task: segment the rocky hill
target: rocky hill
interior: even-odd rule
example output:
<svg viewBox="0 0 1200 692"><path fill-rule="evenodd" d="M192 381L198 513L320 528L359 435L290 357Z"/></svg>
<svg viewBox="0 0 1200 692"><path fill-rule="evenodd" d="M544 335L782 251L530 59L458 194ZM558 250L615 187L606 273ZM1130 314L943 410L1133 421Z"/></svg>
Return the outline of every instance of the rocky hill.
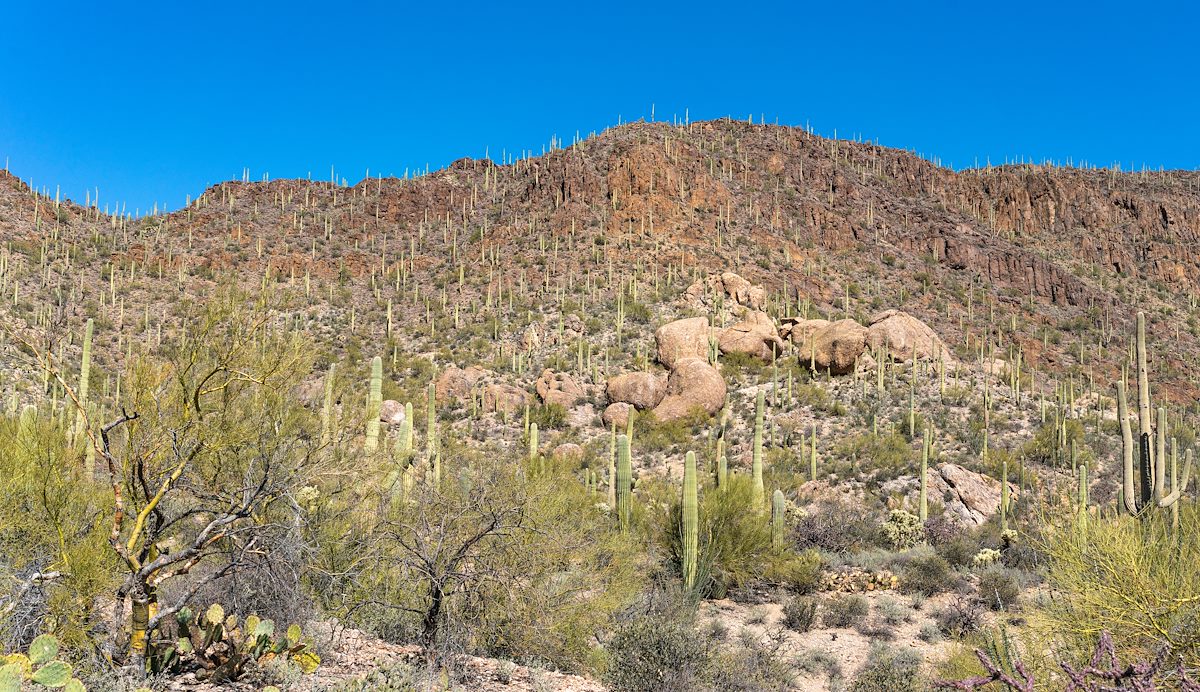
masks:
<svg viewBox="0 0 1200 692"><path fill-rule="evenodd" d="M1000 603L986 593L993 564L1034 574L1043 564L1013 541L1008 521L1037 524L1037 512L1059 512L1069 487L1100 515L1115 508L1122 475L1114 384L1131 365L1135 313L1147 315L1151 386L1185 452L1192 448L1200 334L1196 293L1200 267L1200 174L1021 165L952 171L904 151L868 143L821 138L801 129L722 120L681 125L628 124L544 154L507 162L467 159L413 179L371 178L352 186L313 181L225 182L208 189L177 211L137 219L38 193L7 172L0 179L0 367L9 374L0 393L10 418L29 405L66 421L70 393L49 372L77 382L86 323L92 325L90 389L105 421L127 406L121 376L138 356L172 342L199 308L235 286L264 305L270 332L303 332L318 352L294 394L310 410L371 411L371 359L382 357L380 420L388 446L411 454L413 424L425 425L449 449L557 460L611 513L618 431L632 435L632 484L653 518L657 493L676 494L688 450L699 454L703 475L723 487L724 474L752 474L760 493L779 492L777 525L786 524L798 550L820 551L823 624L796 629L797 604L784 592L795 579L765 572L716 579L697 613L713 643L732 627L787 659L795 689L836 688L868 663L870 642L888 641L924 653L927 668L954 658L947 637L973 603L971 628L1025 622L1014 595ZM910 589L913 545L929 543L955 571L938 587ZM522 679L536 679L535 659L514 642L470 641L468 654L514 653ZM328 669L342 670L337 685L371 666L331 639ZM407 667L422 651L377 647ZM472 659L496 681L518 669ZM1032 576L1016 589L1031 603L1041 588ZM668 564L669 547L647 548L647 562ZM548 677L581 689L599 688L595 679ZM354 385L334 395L331 365ZM841 533L869 523L871 538ZM865 608L858 616L835 617L838 608ZM576 674L604 668L574 660ZM610 646L607 628L591 644Z"/></svg>

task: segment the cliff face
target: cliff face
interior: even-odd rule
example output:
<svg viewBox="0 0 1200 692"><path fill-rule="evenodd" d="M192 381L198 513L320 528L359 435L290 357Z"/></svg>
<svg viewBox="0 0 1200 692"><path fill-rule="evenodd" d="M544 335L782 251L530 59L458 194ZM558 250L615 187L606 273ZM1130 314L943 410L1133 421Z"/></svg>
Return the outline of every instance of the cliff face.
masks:
<svg viewBox="0 0 1200 692"><path fill-rule="evenodd" d="M113 266L137 278L121 295L128 313L164 314L178 297L201 297L224 270L232 268L249 284L316 282L342 282L348 294L338 296L328 287L311 292L336 316L358 305L359 315L381 302L380 285L399 282L418 298L395 309L420 314L431 296L477 306L499 291L591 287L633 277L658 277L729 268L775 291L772 310L862 311L900 306L935 326L952 344L1019 344L1028 351L1033 366L1092 374L1099 382L1116 375L1133 311L1146 309L1159 340L1156 355L1176 397L1190 396L1191 386L1178 370L1200 353L1191 307L1200 269L1200 172L1132 173L1025 165L952 172L903 151L862 143L824 139L794 128L714 121L681 126L640 122L610 130L577 145L506 165L467 158L418 179L369 179L351 187L305 181L231 182L211 187L187 209L152 218L119 222L100 211L36 195L9 174L0 179L0 238L9 246L11 274L28 300L63 307L66 323L90 309L87 296L110 282Z"/></svg>

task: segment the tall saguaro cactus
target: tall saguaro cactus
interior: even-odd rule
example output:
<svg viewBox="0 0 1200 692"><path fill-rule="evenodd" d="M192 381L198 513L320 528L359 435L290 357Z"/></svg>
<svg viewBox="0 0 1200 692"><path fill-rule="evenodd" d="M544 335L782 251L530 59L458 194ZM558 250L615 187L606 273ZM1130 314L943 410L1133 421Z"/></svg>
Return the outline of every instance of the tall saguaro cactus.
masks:
<svg viewBox="0 0 1200 692"><path fill-rule="evenodd" d="M632 487L632 471L629 438L623 434L617 437L617 458L616 483L617 511L622 533L627 533L630 527L632 503L631 493Z"/></svg>
<svg viewBox="0 0 1200 692"><path fill-rule="evenodd" d="M320 416L321 428L320 442L322 446L329 444L332 438L333 424L334 386L336 367L336 362L331 363L325 376L323 405Z"/></svg>
<svg viewBox="0 0 1200 692"><path fill-rule="evenodd" d="M756 501L761 503L764 499L763 462L763 437L765 394L760 388L756 400L756 405L752 459L752 475Z"/></svg>
<svg viewBox="0 0 1200 692"><path fill-rule="evenodd" d="M1127 513L1135 516L1142 515L1148 507L1168 508L1176 504L1190 481L1191 471L1190 458L1185 464L1182 481L1178 484L1173 482L1170 494L1165 491L1166 462L1165 445L1166 421L1165 410L1159 413L1159 434L1164 440L1156 445L1164 450L1156 454L1152 442L1148 373L1145 367L1146 353L1144 313L1138 312L1137 351L1139 394L1139 435L1136 445L1138 452L1138 463L1135 469L1134 456L1135 442L1130 424L1125 381L1117 381L1118 420L1122 435L1122 503Z"/></svg>
<svg viewBox="0 0 1200 692"><path fill-rule="evenodd" d="M681 528L682 546L682 572L684 587L689 590L694 588L697 574L698 532L698 505L696 455L690 451L685 455L682 496Z"/></svg>
<svg viewBox="0 0 1200 692"><path fill-rule="evenodd" d="M366 435L364 446L365 452L372 453L377 450L381 425L380 416L380 411L382 404L382 359L379 355L372 359L371 370L370 387L367 410Z"/></svg>
<svg viewBox="0 0 1200 692"><path fill-rule="evenodd" d="M784 537L784 520L786 501L784 494L780 489L776 489L772 495L771 518L772 540L773 545L777 547L782 546Z"/></svg>
<svg viewBox="0 0 1200 692"><path fill-rule="evenodd" d="M919 517L922 524L926 522L928 518L928 484L927 475L930 452L931 436L929 429L925 428L923 435L923 439L920 472L919 511Z"/></svg>

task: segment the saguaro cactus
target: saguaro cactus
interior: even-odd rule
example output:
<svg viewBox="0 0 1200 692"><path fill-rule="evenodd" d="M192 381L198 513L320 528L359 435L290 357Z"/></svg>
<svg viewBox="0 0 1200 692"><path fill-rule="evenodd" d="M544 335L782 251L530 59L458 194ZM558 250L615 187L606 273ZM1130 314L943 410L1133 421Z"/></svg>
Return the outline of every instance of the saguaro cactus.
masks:
<svg viewBox="0 0 1200 692"><path fill-rule="evenodd" d="M336 363L331 363L325 376L324 389L324 396L322 408L320 416L321 428L321 434L320 441L322 446L329 444L332 438L333 422L334 390L334 386L336 367Z"/></svg>
<svg viewBox="0 0 1200 692"><path fill-rule="evenodd" d="M777 547L783 545L784 531L784 520L786 500L784 494L780 489L776 489L772 496L771 520L772 536L773 545Z"/></svg>
<svg viewBox="0 0 1200 692"><path fill-rule="evenodd" d="M630 525L632 504L631 502L632 478L631 457L630 453L629 438L623 434L617 437L617 459L616 482L617 511L622 533L627 533Z"/></svg>
<svg viewBox="0 0 1200 692"><path fill-rule="evenodd" d="M431 381L427 388L426 455L432 461L436 455L437 449L437 430L436 393L435 383Z"/></svg>
<svg viewBox="0 0 1200 692"><path fill-rule="evenodd" d="M377 450L381 425L380 416L380 411L382 404L382 359L379 355L372 359L371 368L370 387L367 410L366 435L364 446L366 452L371 453Z"/></svg>
<svg viewBox="0 0 1200 692"><path fill-rule="evenodd" d="M763 465L763 437L764 417L765 395L761 388L757 394L756 403L752 464L752 478L757 501L761 502L764 498Z"/></svg>
<svg viewBox="0 0 1200 692"><path fill-rule="evenodd" d="M1134 460L1134 443L1129 416L1125 383L1122 379L1117 381L1118 419L1122 434L1122 502L1126 513L1136 516L1141 515L1147 508L1156 506L1162 508L1170 507L1179 501L1183 490L1188 486L1191 474L1191 458L1185 462L1182 483L1173 486L1170 494L1163 495L1165 489L1156 491L1159 482L1154 478L1160 459L1151 464L1150 432L1141 432L1139 438L1139 463L1135 469ZM1144 339L1139 338L1139 350L1144 350ZM1159 473L1160 477L1165 475L1165 463ZM1149 406L1148 401L1145 410L1148 421ZM1143 419L1139 411L1139 423ZM1139 337L1143 332L1139 328ZM1140 318L1139 326L1143 325Z"/></svg>
<svg viewBox="0 0 1200 692"><path fill-rule="evenodd" d="M689 451L685 457L682 496L681 530L682 544L682 574L685 589L692 589L695 585L697 573L698 533L698 506L696 457L694 452Z"/></svg>
<svg viewBox="0 0 1200 692"><path fill-rule="evenodd" d="M922 525L928 520L928 483L927 476L930 448L931 435L929 429L925 428L923 436L922 452L920 469L919 516Z"/></svg>

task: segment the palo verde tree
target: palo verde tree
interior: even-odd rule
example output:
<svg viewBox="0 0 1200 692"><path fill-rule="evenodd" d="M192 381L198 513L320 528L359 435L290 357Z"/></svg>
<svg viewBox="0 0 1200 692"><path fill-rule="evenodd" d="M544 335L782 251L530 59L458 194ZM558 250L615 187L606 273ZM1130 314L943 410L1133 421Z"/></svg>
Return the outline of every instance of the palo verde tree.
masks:
<svg viewBox="0 0 1200 692"><path fill-rule="evenodd" d="M195 596L202 587L246 567L253 557L270 552L276 537L293 525L294 493L316 469L321 456L320 424L295 395L296 386L313 371L312 348L301 336L271 324L273 305L227 290L197 310L156 354L143 354L127 365L119 414L98 425L86 425L97 454L100 478L111 494L107 540L121 568L113 615L126 626L108 644L114 658L141 672L156 631Z"/></svg>

